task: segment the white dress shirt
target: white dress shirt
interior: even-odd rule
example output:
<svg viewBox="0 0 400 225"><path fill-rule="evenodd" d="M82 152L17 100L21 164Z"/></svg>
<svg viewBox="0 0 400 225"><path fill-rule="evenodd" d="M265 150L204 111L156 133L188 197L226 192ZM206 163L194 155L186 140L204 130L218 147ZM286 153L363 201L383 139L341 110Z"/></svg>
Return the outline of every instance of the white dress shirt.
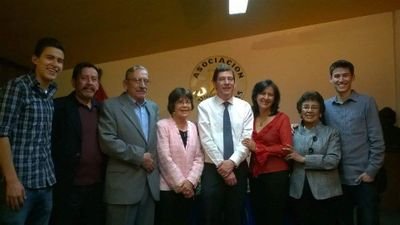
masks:
<svg viewBox="0 0 400 225"><path fill-rule="evenodd" d="M223 160L223 114L225 107L223 103L226 102L217 96L213 96L201 102L198 107L198 120L200 140L205 153L205 162L213 163L218 167ZM241 143L244 138L250 138L253 130L253 113L250 104L245 101L235 97L228 100L231 104L228 107L231 122L234 151L232 155L229 159L233 161L237 167L248 156L249 150Z"/></svg>

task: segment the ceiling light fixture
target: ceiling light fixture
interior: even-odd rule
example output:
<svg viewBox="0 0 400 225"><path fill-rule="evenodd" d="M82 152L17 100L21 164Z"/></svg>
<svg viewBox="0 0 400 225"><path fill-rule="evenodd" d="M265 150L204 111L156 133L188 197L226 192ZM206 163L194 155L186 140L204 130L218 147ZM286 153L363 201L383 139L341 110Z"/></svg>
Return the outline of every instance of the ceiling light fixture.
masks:
<svg viewBox="0 0 400 225"><path fill-rule="evenodd" d="M246 13L248 2L248 0L229 0L229 13L230 15L237 14L241 14Z"/></svg>

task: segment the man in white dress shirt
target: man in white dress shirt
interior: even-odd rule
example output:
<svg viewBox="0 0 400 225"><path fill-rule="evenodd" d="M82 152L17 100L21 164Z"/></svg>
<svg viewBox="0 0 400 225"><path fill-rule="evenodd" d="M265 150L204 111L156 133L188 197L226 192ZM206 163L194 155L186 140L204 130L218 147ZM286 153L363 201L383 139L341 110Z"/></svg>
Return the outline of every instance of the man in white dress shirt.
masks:
<svg viewBox="0 0 400 225"><path fill-rule="evenodd" d="M201 193L202 211L203 215L201 224L208 225L219 225L223 224L236 225L240 225L241 223L244 211L244 203L247 186L247 181L248 167L246 159L249 152L247 148L241 144L242 139L251 137L253 126L253 115L251 107L248 103L234 96L235 79L234 72L231 67L225 64L221 64L215 69L212 80L217 93L216 96L209 98L200 103L198 107L198 119L200 139L205 153L205 164L201 180L202 189ZM226 106L229 113L231 135L224 134L224 112ZM224 137L231 136L232 139L229 150L223 148L228 146L224 142Z"/></svg>

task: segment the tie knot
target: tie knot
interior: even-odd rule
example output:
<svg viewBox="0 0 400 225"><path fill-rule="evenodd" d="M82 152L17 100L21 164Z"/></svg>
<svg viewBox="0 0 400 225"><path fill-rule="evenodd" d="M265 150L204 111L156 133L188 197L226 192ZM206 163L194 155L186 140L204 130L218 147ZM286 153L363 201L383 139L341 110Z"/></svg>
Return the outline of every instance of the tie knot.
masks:
<svg viewBox="0 0 400 225"><path fill-rule="evenodd" d="M226 101L226 102L223 103L223 104L225 107L226 109L230 104L230 103Z"/></svg>

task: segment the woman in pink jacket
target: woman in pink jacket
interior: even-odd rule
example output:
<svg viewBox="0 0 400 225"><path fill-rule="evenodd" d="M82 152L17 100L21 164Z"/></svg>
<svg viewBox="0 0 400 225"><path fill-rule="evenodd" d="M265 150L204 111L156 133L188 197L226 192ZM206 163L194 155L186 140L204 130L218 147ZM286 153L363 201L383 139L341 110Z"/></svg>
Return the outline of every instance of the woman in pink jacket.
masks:
<svg viewBox="0 0 400 225"><path fill-rule="evenodd" d="M161 175L160 180L160 200L157 210L157 221L163 225L188 225L192 206L194 201L195 189L199 182L203 167L204 159L200 144L196 126L193 122L187 120L193 108L193 98L190 90L183 88L176 88L169 94L168 101L168 110L171 115L170 118L160 120L157 124L157 131L158 143L157 147L159 159L159 166Z"/></svg>

